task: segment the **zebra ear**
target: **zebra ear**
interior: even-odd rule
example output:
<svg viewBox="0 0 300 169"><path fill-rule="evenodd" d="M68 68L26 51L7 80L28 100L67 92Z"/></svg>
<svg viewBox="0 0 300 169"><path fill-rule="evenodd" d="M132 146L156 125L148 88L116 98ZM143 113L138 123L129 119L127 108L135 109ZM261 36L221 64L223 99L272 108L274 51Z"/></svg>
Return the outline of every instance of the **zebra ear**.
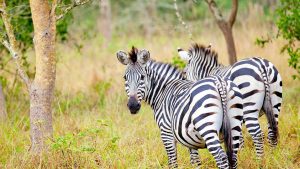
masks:
<svg viewBox="0 0 300 169"><path fill-rule="evenodd" d="M150 52L147 50L143 49L139 51L138 54L138 62L142 64L146 64L150 58Z"/></svg>
<svg viewBox="0 0 300 169"><path fill-rule="evenodd" d="M127 65L129 62L129 60L126 52L122 51L118 51L116 54L119 61L121 63L125 65Z"/></svg>
<svg viewBox="0 0 300 169"><path fill-rule="evenodd" d="M183 50L184 49L178 48L178 53L181 59L186 60L184 61L188 61L190 58L190 56L188 52Z"/></svg>

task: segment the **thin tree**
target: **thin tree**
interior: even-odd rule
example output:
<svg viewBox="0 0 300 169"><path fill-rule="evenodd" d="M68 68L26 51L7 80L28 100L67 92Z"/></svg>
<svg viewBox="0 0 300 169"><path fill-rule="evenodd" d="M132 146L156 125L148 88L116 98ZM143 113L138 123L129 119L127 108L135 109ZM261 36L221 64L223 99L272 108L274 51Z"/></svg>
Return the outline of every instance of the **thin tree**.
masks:
<svg viewBox="0 0 300 169"><path fill-rule="evenodd" d="M2 122L6 120L7 118L7 114L5 102L5 99L3 91L2 85L0 82L0 121L2 121Z"/></svg>
<svg viewBox="0 0 300 169"><path fill-rule="evenodd" d="M110 0L101 0L99 4L100 4L100 19L98 23L99 25L100 30L102 33L105 39L105 45L107 45L107 41L108 43L111 39L112 29L112 24L111 22L112 18L111 13L111 9Z"/></svg>
<svg viewBox="0 0 300 169"><path fill-rule="evenodd" d="M23 70L19 62L20 54L17 46L17 42L14 34L14 30L11 24L10 19L6 11L6 5L4 0L1 3L0 11L5 28L7 37L2 39L2 43L8 50L14 59L16 67L21 78L26 85L28 91L30 96L30 124L31 146L31 151L35 154L40 154L46 147L45 141L52 137L53 132L52 121L52 105L54 92L56 72L55 40L56 34L56 21L63 18L63 16L76 6L84 4L91 0L82 0L84 1L75 0L72 5L68 6L60 15L56 16L55 12L57 4L57 0L53 0L51 5L48 0L30 0L30 5L34 30L34 38L33 38L36 61L36 72L34 80L29 79L27 74Z"/></svg>
<svg viewBox="0 0 300 169"><path fill-rule="evenodd" d="M32 82L29 87L30 95L30 121L31 129L30 131L32 144L32 148L33 152L41 152L44 146L44 140L52 137L53 130L52 123L52 109L51 111L55 83L56 71L55 47L56 23L56 17L55 15L56 1L54 0L51 8L47 0L30 0L30 5L34 29L34 45L36 60L36 71L35 78Z"/></svg>
<svg viewBox="0 0 300 169"><path fill-rule="evenodd" d="M208 5L210 10L214 17L216 21L224 36L226 42L229 59L230 64L232 64L236 62L237 61L236 54L236 50L233 35L232 28L235 22L237 14L238 8L238 0L232 0L232 6L230 15L227 21L223 16L221 12L218 8L216 2L213 0L205 0Z"/></svg>
<svg viewBox="0 0 300 169"><path fill-rule="evenodd" d="M155 31L155 27L154 22L157 17L156 10L156 0L149 0L146 2L138 1L138 3L136 3L136 7L138 11L140 19L141 17L141 25L142 27L143 33L146 39L147 39L151 38ZM146 18L148 19L145 19Z"/></svg>

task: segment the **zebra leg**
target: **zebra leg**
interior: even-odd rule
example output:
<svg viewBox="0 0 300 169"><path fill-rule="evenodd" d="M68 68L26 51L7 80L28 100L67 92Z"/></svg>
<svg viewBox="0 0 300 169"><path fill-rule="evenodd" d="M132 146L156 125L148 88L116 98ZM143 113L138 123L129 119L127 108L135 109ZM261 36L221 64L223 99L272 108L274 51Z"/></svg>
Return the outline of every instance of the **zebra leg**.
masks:
<svg viewBox="0 0 300 169"><path fill-rule="evenodd" d="M177 158L177 154L176 143L173 137L172 133L169 133L161 132L161 137L167 153L168 157L168 164L169 168L178 168Z"/></svg>
<svg viewBox="0 0 300 169"><path fill-rule="evenodd" d="M278 73L277 80L277 81L272 84L270 84L271 99L272 103L272 107L276 122L278 128L278 119L281 108L282 100L282 83L280 75ZM268 136L267 136L269 144L271 147L275 147L278 143L279 135L279 133L277 133L277 139L274 135L274 134L269 125L268 126Z"/></svg>
<svg viewBox="0 0 300 169"><path fill-rule="evenodd" d="M270 146L271 147L276 147L278 143L277 138L276 140L273 132L273 131L269 125L268 123L268 134L267 139Z"/></svg>
<svg viewBox="0 0 300 169"><path fill-rule="evenodd" d="M272 102L272 107L276 122L278 128L278 119L281 107L282 100L281 96L282 90L281 86L280 88L277 86L279 88L278 91L271 91L274 93L278 93L271 96ZM270 146L273 147L277 146L278 142L278 139L279 135L277 132L277 139L276 136L274 134L273 130L271 128L269 122L268 124L268 134L267 139ZM279 95L280 96L276 96L278 95ZM279 93L281 94L277 94Z"/></svg>
<svg viewBox="0 0 300 169"><path fill-rule="evenodd" d="M194 166L200 166L201 164L200 158L198 152L198 150L196 149L189 148L190 158L190 163Z"/></svg>
<svg viewBox="0 0 300 169"><path fill-rule="evenodd" d="M270 146L275 147L278 143L279 136L278 125L278 117L280 112L282 100L282 79L278 71L274 65L266 59L262 59L263 61L263 66L265 69L266 75L264 79L267 87L269 86L269 101L271 102L266 102L265 98L264 105L264 109L266 113L267 114L266 110L271 111L272 115L275 119L276 123L274 125L273 119L272 122L273 122L272 126L268 123L268 134L267 138Z"/></svg>
<svg viewBox="0 0 300 169"><path fill-rule="evenodd" d="M231 168L234 169L236 169L238 164L238 152L241 148L240 143L244 141L243 139L242 132L241 125L237 126L236 124L236 126L232 128L232 143L234 155L233 155Z"/></svg>
<svg viewBox="0 0 300 169"><path fill-rule="evenodd" d="M263 147L263 134L261 129L257 118L253 118L252 116L251 120L247 120L247 119L251 119L246 117L244 118L246 119L245 121L246 127L253 140L255 146L257 158L260 159L263 155L264 152Z"/></svg>
<svg viewBox="0 0 300 169"><path fill-rule="evenodd" d="M218 168L223 169L229 169L229 163L228 158L225 152L222 148L220 142L219 137L216 132L203 135L205 133L200 131L200 133L203 138L204 139L207 146L207 148L209 151L213 156L217 164Z"/></svg>

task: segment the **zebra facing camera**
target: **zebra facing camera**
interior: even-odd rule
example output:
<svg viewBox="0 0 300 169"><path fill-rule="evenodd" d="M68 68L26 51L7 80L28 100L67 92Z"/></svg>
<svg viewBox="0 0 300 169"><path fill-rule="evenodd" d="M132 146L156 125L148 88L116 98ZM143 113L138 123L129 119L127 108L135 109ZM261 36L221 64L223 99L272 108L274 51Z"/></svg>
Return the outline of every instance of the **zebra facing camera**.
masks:
<svg viewBox="0 0 300 169"><path fill-rule="evenodd" d="M131 96L128 101L128 102L127 106L131 113L132 114L137 114L141 107L141 104L139 103L135 97Z"/></svg>

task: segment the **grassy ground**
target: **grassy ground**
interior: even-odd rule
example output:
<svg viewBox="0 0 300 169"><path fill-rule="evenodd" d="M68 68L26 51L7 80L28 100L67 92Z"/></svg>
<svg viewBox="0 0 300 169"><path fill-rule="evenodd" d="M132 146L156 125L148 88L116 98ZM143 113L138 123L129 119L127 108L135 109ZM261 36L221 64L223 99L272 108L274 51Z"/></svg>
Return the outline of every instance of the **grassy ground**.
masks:
<svg viewBox="0 0 300 169"><path fill-rule="evenodd" d="M61 101L56 101L58 110L55 110L54 117L54 139L48 142L50 146L49 152L39 159L33 158L28 152L30 143L29 132L29 121L27 116L22 116L16 115L11 117L11 120L1 125L0 139L0 151L1 155L0 160L2 168L92 168L167 168L167 157L160 139L158 128L154 121L151 109L147 106L143 104L141 112L137 115L130 115L125 105L126 99L122 93L107 98L105 105L100 106L92 97L86 98L79 96L75 96L67 101L73 106L64 109L65 111L60 112L61 103L65 105L69 104ZM255 160L255 154L250 137L246 132L245 147L239 154L239 168L300 168L299 139L299 124L298 111L296 99L299 99L300 88L286 91L284 95L286 99L279 122L280 134L279 144L276 149L271 149L265 145L265 156L261 163ZM179 166L183 168L193 168L189 164L189 155L187 149L179 144L178 155ZM203 164L203 168L215 168L215 163L211 155L205 149L200 151L201 157ZM263 129L266 133L266 120L264 116L261 120Z"/></svg>
<svg viewBox="0 0 300 169"><path fill-rule="evenodd" d="M133 45L142 48L149 49L152 57L160 61L171 61L172 57L176 55L177 46L188 48L191 41L183 35L173 36L163 36L146 39L140 36L123 36L115 38L107 47L103 47L102 41L98 36L81 42L78 49L73 42L58 45L58 65L56 90L53 113L54 136L53 140L49 140L49 151L40 158L32 157L28 152L30 145L28 109L28 98L22 87L17 85L13 93L7 93L7 103L9 114L9 120L0 125L0 168L142 168L167 168L167 157L159 135L159 130L154 121L152 111L148 105L143 105L139 115L131 115L126 107L126 98L122 79L124 68L117 61L115 54L120 49L127 50ZM273 42L262 49L254 44L255 38L265 34L270 30L270 26L257 24L254 17L249 17L245 22L236 26L234 31L239 59L251 56L259 56L267 58L276 65L283 78L284 91L283 95L284 101L279 120L280 138L278 148L272 149L265 143L265 156L261 162L256 161L254 149L249 135L245 131L245 147L239 154L239 168L284 168L291 169L300 167L299 107L300 97L300 90L299 81L291 80L291 75L294 71L288 68L287 56L279 52L284 41ZM226 49L222 35L219 30L209 28L193 38L196 42L212 43L214 48L219 54L220 61L227 64ZM186 148L179 144L178 153L178 159L180 168L192 168L189 163L189 155ZM206 149L200 151L203 168L215 168L215 162ZM261 120L262 128L266 134L267 129L265 116Z"/></svg>

